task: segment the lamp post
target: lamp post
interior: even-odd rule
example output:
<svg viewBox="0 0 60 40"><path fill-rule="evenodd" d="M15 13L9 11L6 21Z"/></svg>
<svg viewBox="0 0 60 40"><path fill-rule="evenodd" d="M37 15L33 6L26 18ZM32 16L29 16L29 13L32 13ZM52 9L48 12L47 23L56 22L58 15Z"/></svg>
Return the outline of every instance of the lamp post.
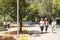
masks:
<svg viewBox="0 0 60 40"><path fill-rule="evenodd" d="M17 0L17 40L19 40L19 0Z"/></svg>

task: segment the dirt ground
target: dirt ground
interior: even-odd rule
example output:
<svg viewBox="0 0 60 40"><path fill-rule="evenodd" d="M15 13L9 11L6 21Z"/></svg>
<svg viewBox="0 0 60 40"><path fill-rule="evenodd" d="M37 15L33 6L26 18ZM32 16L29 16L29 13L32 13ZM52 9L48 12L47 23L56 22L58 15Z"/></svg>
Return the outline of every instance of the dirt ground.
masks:
<svg viewBox="0 0 60 40"><path fill-rule="evenodd" d="M15 29L11 30L13 29L8 29L12 31L10 33L10 31L8 32L2 32L4 33L0 32L0 40L16 40L17 35L17 31L13 31L13 30L17 30ZM25 30L27 28L22 28ZM25 31L24 30L24 32L25 32ZM21 34L20 33L20 35L21 35Z"/></svg>
<svg viewBox="0 0 60 40"><path fill-rule="evenodd" d="M0 40L16 40L16 33L14 32L8 32L0 34Z"/></svg>
<svg viewBox="0 0 60 40"><path fill-rule="evenodd" d="M17 40L15 38L11 37L6 37L0 36L0 40Z"/></svg>

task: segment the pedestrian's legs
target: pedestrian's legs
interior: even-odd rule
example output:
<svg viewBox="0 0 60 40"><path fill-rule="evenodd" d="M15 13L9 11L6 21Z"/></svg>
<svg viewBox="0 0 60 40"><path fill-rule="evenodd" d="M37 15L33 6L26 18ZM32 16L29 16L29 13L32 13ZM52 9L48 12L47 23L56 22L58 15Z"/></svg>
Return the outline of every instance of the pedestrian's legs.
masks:
<svg viewBox="0 0 60 40"><path fill-rule="evenodd" d="M47 32L48 26L46 26L45 30L47 34Z"/></svg>
<svg viewBox="0 0 60 40"><path fill-rule="evenodd" d="M54 26L52 26L52 34L54 30Z"/></svg>
<svg viewBox="0 0 60 40"><path fill-rule="evenodd" d="M10 24L8 24L8 28L10 28Z"/></svg>
<svg viewBox="0 0 60 40"><path fill-rule="evenodd" d="M6 30L7 25L4 25L4 29L6 32L7 28Z"/></svg>
<svg viewBox="0 0 60 40"><path fill-rule="evenodd" d="M52 28L52 34L53 32L53 26Z"/></svg>
<svg viewBox="0 0 60 40"><path fill-rule="evenodd" d="M41 31L42 33L42 27L40 27Z"/></svg>
<svg viewBox="0 0 60 40"><path fill-rule="evenodd" d="M6 30L6 25L4 25L4 30Z"/></svg>
<svg viewBox="0 0 60 40"><path fill-rule="evenodd" d="M54 27L54 31L56 34L56 29L55 31L56 27L55 25Z"/></svg>
<svg viewBox="0 0 60 40"><path fill-rule="evenodd" d="M42 32L44 28L45 27L42 27Z"/></svg>
<svg viewBox="0 0 60 40"><path fill-rule="evenodd" d="M41 30L41 34L43 31L44 27L42 25Z"/></svg>

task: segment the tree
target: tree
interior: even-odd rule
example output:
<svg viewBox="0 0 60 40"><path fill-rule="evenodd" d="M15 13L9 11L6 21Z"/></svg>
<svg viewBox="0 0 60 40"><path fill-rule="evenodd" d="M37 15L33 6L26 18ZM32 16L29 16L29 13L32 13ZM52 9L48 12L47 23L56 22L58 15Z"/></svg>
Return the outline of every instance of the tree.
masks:
<svg viewBox="0 0 60 40"><path fill-rule="evenodd" d="M53 4L52 9L53 11L55 16L58 17L60 16L57 14L60 14L59 10L60 12L60 0L53 0L53 2L52 6Z"/></svg>
<svg viewBox="0 0 60 40"><path fill-rule="evenodd" d="M8 10L9 9L9 6L8 5L9 5L9 1L7 0L5 1L4 0L0 0L0 15L3 15L4 16L4 21L7 14L9 14L9 10ZM7 10L8 10L8 11Z"/></svg>

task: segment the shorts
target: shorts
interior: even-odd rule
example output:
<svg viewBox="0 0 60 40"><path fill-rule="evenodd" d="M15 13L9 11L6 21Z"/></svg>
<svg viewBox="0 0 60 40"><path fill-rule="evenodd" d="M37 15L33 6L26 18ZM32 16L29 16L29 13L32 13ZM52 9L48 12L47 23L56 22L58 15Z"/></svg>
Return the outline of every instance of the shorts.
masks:
<svg viewBox="0 0 60 40"><path fill-rule="evenodd" d="M51 27L54 29L56 29L56 25Z"/></svg>

